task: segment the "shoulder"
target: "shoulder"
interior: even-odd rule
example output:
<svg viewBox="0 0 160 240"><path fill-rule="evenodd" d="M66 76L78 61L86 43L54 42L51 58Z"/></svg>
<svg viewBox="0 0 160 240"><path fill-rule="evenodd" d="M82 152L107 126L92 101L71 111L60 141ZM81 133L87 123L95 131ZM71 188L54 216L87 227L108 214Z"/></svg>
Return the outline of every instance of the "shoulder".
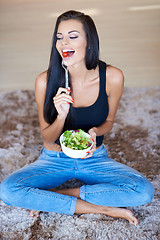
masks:
<svg viewBox="0 0 160 240"><path fill-rule="evenodd" d="M47 85L47 71L40 73L37 77L35 83L35 88L37 87L40 88L38 87L43 87Z"/></svg>
<svg viewBox="0 0 160 240"><path fill-rule="evenodd" d="M35 95L36 101L39 101L39 99L44 98L46 90L47 82L47 71L46 71L42 73L37 76L35 83Z"/></svg>
<svg viewBox="0 0 160 240"><path fill-rule="evenodd" d="M124 84L124 76L122 70L120 70L120 69L110 65L108 67L107 65L106 72L106 90L108 97L110 94L110 93L114 91L123 92Z"/></svg>

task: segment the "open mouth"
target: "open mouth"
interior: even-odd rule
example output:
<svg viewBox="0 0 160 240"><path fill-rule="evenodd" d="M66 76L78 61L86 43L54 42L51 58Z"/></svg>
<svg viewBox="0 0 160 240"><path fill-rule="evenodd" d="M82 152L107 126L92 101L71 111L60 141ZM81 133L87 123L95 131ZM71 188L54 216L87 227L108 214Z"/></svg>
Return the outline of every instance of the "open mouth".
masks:
<svg viewBox="0 0 160 240"><path fill-rule="evenodd" d="M76 52L73 50L63 50L62 52L62 56L65 58L66 57L70 57Z"/></svg>

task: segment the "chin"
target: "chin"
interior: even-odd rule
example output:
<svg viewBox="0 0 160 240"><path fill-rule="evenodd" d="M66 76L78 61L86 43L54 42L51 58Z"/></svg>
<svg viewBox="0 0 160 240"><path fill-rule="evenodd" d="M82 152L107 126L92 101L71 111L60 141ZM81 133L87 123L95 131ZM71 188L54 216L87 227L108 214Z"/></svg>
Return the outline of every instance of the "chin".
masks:
<svg viewBox="0 0 160 240"><path fill-rule="evenodd" d="M64 61L65 66L69 67L73 67L78 65L85 64L85 59L84 58L82 59L77 59L77 60L70 58L71 59L67 59L65 60L64 58L63 63Z"/></svg>
<svg viewBox="0 0 160 240"><path fill-rule="evenodd" d="M81 66L85 65L86 67L85 60L84 59L80 59L82 60L75 61L71 63L72 62L69 63L68 61L68 66Z"/></svg>

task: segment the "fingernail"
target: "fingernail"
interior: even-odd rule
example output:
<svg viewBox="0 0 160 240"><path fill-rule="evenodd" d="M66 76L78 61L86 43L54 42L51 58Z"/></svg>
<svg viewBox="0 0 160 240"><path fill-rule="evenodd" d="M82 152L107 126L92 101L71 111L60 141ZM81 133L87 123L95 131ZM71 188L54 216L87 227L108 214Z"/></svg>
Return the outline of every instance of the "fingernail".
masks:
<svg viewBox="0 0 160 240"><path fill-rule="evenodd" d="M94 139L91 140L94 142Z"/></svg>
<svg viewBox="0 0 160 240"><path fill-rule="evenodd" d="M68 92L71 92L71 90L67 89Z"/></svg>

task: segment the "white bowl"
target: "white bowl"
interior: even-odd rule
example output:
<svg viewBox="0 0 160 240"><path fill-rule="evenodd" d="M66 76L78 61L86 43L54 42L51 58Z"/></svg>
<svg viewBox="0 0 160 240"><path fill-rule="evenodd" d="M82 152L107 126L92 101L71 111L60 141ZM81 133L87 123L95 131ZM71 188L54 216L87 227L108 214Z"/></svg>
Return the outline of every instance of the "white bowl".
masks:
<svg viewBox="0 0 160 240"><path fill-rule="evenodd" d="M80 150L70 149L72 148L67 147L62 143L63 141L63 133L60 137L60 142L62 150L66 155L72 158L83 158L88 154L87 152L92 148L93 144L92 142L91 146L86 149ZM86 136L90 138L90 135L87 133L85 133Z"/></svg>

